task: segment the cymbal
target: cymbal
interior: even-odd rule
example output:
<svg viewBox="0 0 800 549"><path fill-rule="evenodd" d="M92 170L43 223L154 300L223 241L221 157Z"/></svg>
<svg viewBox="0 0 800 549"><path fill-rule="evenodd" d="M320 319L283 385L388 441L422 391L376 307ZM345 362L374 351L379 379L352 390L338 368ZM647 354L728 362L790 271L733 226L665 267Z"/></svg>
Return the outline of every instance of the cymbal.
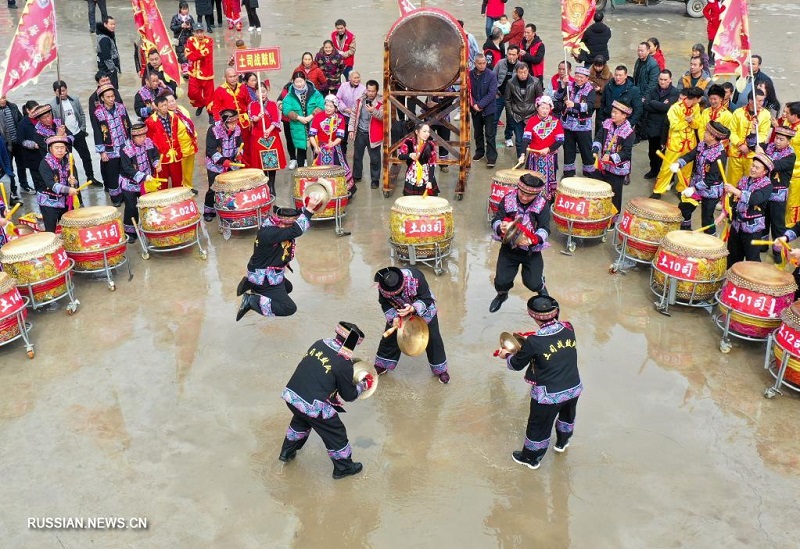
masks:
<svg viewBox="0 0 800 549"><path fill-rule="evenodd" d="M373 384L371 388L362 392L357 399L366 399L373 395L377 388L378 382L378 374L373 364L360 360L362 359L354 358L353 371L354 371L353 382L357 385L367 374L371 374L373 378Z"/></svg>
<svg viewBox="0 0 800 549"><path fill-rule="evenodd" d="M317 181L306 186L303 193L303 204L306 204L309 197L313 195L320 198L320 204L314 212L315 213L325 208L330 201L333 193L331 183L327 180L320 177Z"/></svg>
<svg viewBox="0 0 800 549"><path fill-rule="evenodd" d="M515 246L517 240L522 233L519 228L519 221L520 220L516 219L510 223L503 237L502 242L509 245L513 247Z"/></svg>
<svg viewBox="0 0 800 549"><path fill-rule="evenodd" d="M417 356L423 353L427 347L429 339L429 329L427 324L423 319L416 315L412 315L404 318L397 332L397 339L398 345L401 351L408 356Z"/></svg>
<svg viewBox="0 0 800 549"><path fill-rule="evenodd" d="M501 348L504 349L513 354L517 353L521 348L525 340L525 338L517 334L508 332L503 332L500 334L499 343Z"/></svg>

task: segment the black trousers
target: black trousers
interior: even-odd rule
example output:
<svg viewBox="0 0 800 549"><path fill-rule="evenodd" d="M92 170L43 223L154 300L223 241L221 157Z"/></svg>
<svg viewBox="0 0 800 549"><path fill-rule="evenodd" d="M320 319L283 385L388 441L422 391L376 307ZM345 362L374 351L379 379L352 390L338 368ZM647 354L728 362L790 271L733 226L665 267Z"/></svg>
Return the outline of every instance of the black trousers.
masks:
<svg viewBox="0 0 800 549"><path fill-rule="evenodd" d="M215 0L215 3L217 15L217 19L220 26L222 25L223 19L222 0ZM213 9L212 11L212 18L213 16Z"/></svg>
<svg viewBox="0 0 800 549"><path fill-rule="evenodd" d="M307 149L295 147L296 158L298 167L302 167L305 165L307 157Z"/></svg>
<svg viewBox="0 0 800 549"><path fill-rule="evenodd" d="M284 278L283 283L276 285L253 285L253 293L260 295L260 313L264 316L275 316L277 317L290 316L296 313L297 309L297 305L289 296L293 289L291 282Z"/></svg>
<svg viewBox="0 0 800 549"><path fill-rule="evenodd" d="M363 173L363 162L365 150L369 153L369 157L370 177L371 183L379 183L381 168L381 147L379 146L373 148L370 145L368 132L361 131L357 131L354 139L353 162L353 177L357 180L361 180Z"/></svg>
<svg viewBox="0 0 800 549"><path fill-rule="evenodd" d="M283 120L283 127L286 145L287 151L289 155L290 160L296 160L296 149L292 140L290 131L290 125L289 121Z"/></svg>
<svg viewBox="0 0 800 549"><path fill-rule="evenodd" d="M574 131L564 130L564 177L573 177L576 173L576 152L580 151L581 160L584 167L584 174L586 166L593 166L594 162L594 158L592 152L592 135L590 131Z"/></svg>
<svg viewBox="0 0 800 549"><path fill-rule="evenodd" d="M771 231L773 239L779 238L785 234L786 230L785 222L786 202L776 202L770 201L765 211L766 223L766 228L764 233L765 239L769 239L769 235Z"/></svg>
<svg viewBox="0 0 800 549"><path fill-rule="evenodd" d="M344 119L345 127L345 137L341 140L340 145L342 152L343 157L346 159L348 147L348 136L347 129L349 126L349 122L350 118L344 115L342 115Z"/></svg>
<svg viewBox="0 0 800 549"><path fill-rule="evenodd" d="M608 172L601 172L597 170L587 175L590 177L604 181L610 185L614 194L612 198L612 203L619 214L622 210L622 198L624 185L628 176L615 175Z"/></svg>
<svg viewBox="0 0 800 549"><path fill-rule="evenodd" d="M526 431L526 438L523 450L523 457L530 461L538 461L544 456L548 448L554 423L556 428L558 445L564 445L571 437L573 433L578 397L576 397L562 403L554 404L541 404L531 398L529 416Z"/></svg>
<svg viewBox="0 0 800 549"><path fill-rule="evenodd" d="M482 112L473 112L472 116L475 144L475 155L486 155L487 163L496 163L497 158L496 139L496 135L497 125L495 119L495 114L485 114Z"/></svg>
<svg viewBox="0 0 800 549"><path fill-rule="evenodd" d="M59 221L63 215L68 210L65 208L57 208L39 205L39 206L46 232L55 232Z"/></svg>
<svg viewBox="0 0 800 549"><path fill-rule="evenodd" d="M426 349L426 354L430 368L433 374L437 375L447 371L447 361L446 354L438 322L438 314L428 323L429 335L429 340ZM396 331L388 337L381 339L379 345L376 355L375 365L391 370L395 369L401 355L401 351L397 343L397 333ZM385 329L389 329L392 325L387 323Z"/></svg>
<svg viewBox="0 0 800 549"><path fill-rule="evenodd" d="M249 23L249 26L254 27L261 28L261 23L257 13L257 9L250 7L249 3L245 3L245 7Z"/></svg>
<svg viewBox="0 0 800 549"><path fill-rule="evenodd" d="M437 125L432 128L444 141L449 141L451 136L451 132L449 128L442 126ZM438 152L439 158L447 158L449 155L449 151L444 147L440 146Z"/></svg>
<svg viewBox="0 0 800 549"><path fill-rule="evenodd" d="M120 203L122 199L119 195L119 180L121 165L120 158L109 158L107 162L101 161L100 166L101 170L101 174L106 191L110 194L112 202L116 204Z"/></svg>
<svg viewBox="0 0 800 549"><path fill-rule="evenodd" d="M94 180L94 174L91 154L86 141L87 134L85 131L81 131L74 135L73 145L73 149L77 151L83 165L84 171L88 180Z"/></svg>
<svg viewBox="0 0 800 549"><path fill-rule="evenodd" d="M95 32L97 23L96 16L96 9L99 7L101 15L101 21L107 17L108 15L106 0L88 0L88 20L89 24L90 32Z"/></svg>
<svg viewBox="0 0 800 549"><path fill-rule="evenodd" d="M30 187L28 180L25 162L24 159L24 148L18 144L12 144L10 154L16 166L15 175L19 182L21 188L25 189ZM12 193L16 188L15 183L12 187Z"/></svg>
<svg viewBox="0 0 800 549"><path fill-rule="evenodd" d="M650 171L656 174L659 172L662 164L661 158L656 154L661 148L661 136L656 137L648 137L648 155Z"/></svg>
<svg viewBox="0 0 800 549"><path fill-rule="evenodd" d="M760 246L754 246L751 241L761 239L762 235L742 232L732 227L731 227L727 246L729 253L727 260L727 267L729 268L734 264L743 260L760 262Z"/></svg>
<svg viewBox="0 0 800 549"><path fill-rule="evenodd" d="M139 217L137 203L139 197L141 193L137 193L129 191L122 191L122 196L124 203L123 223L126 234L135 235L135 232L133 226L133 220L135 220L138 225Z"/></svg>
<svg viewBox="0 0 800 549"><path fill-rule="evenodd" d="M715 217L715 209L719 200L712 198L703 198L700 203L701 211L701 227L705 227L714 223ZM691 217L696 208L696 206L687 202L681 202L678 206L684 218L684 222L688 222L688 229L691 229ZM703 231L707 234L714 235L717 229L713 226Z"/></svg>
<svg viewBox="0 0 800 549"><path fill-rule="evenodd" d="M304 414L291 405L286 403L293 415L282 446L281 453L300 450L305 444L312 429L319 435L323 442L333 463L335 471L346 472L353 468L352 451L348 439L346 429L338 414L328 419L310 417Z"/></svg>
<svg viewBox="0 0 800 549"><path fill-rule="evenodd" d="M204 199L204 215L216 216L215 201L214 203L215 194L211 188L218 174L207 169L208 188L205 194Z"/></svg>
<svg viewBox="0 0 800 549"><path fill-rule="evenodd" d="M213 10L211 14L199 15L197 21L201 26L205 17L207 30L211 31L214 25Z"/></svg>
<svg viewBox="0 0 800 549"><path fill-rule="evenodd" d="M522 269L522 280L525 287L532 292L541 292L544 287L543 269L544 265L541 253L537 252L530 253L524 250L511 248L506 245L502 245L498 257L494 282L495 290L499 293L507 293L514 285L514 280L521 265Z"/></svg>
<svg viewBox="0 0 800 549"><path fill-rule="evenodd" d="M268 179L268 187L272 196L276 198L275 180L276 182L276 170L264 170L263 172Z"/></svg>

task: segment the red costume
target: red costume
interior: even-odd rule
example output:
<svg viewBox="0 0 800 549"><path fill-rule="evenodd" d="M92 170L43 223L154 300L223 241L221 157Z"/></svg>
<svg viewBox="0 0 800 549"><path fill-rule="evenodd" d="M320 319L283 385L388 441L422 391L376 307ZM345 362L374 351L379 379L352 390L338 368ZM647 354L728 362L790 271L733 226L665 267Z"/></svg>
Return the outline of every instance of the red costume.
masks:
<svg viewBox="0 0 800 549"><path fill-rule="evenodd" d="M248 108L248 113L251 120L250 137L250 143L245 145L245 154L244 163L249 167L268 171L285 169L287 164L282 141L280 136L281 126L281 117L278 110L277 103L268 99L264 105L264 117L262 122L261 103L253 101Z"/></svg>
<svg viewBox="0 0 800 549"><path fill-rule="evenodd" d="M331 40L333 43L335 48L344 59L344 66L352 68L354 65L354 56L356 48L355 37L351 31L345 30L344 38L339 38L338 30L334 30L331 34Z"/></svg>
<svg viewBox="0 0 800 549"><path fill-rule="evenodd" d="M168 126L163 122L156 111L144 121L148 129L148 136L153 142L160 155L160 165L155 177L168 180L161 183L159 191L171 187L180 187L183 181L182 164L183 156L179 139L179 119L174 113L169 112L165 120L169 120Z"/></svg>
<svg viewBox="0 0 800 549"><path fill-rule="evenodd" d="M241 2L238 0L222 0L223 8L228 24L228 29L233 29L235 25L237 30L242 30L241 15Z"/></svg>
<svg viewBox="0 0 800 549"><path fill-rule="evenodd" d="M302 64L293 71L293 73L302 71L306 76L307 81L312 83L318 91L326 90L328 86L327 79L322 71L315 62L312 62L311 68L307 68Z"/></svg>
<svg viewBox="0 0 800 549"><path fill-rule="evenodd" d="M213 116L215 121L219 121L221 112L225 110L231 110L236 111L238 115L246 114L246 105L243 106L239 98L239 93L243 85L237 83L236 88L231 88L226 81L214 90L212 97L212 104L209 110ZM239 117L239 125L241 126L247 122L243 117Z"/></svg>
<svg viewBox="0 0 800 549"><path fill-rule="evenodd" d="M214 90L214 68L213 53L214 43L211 38L204 36L192 36L187 41L185 49L185 55L190 64L188 87L188 97L192 106L198 108L208 106L211 101Z"/></svg>

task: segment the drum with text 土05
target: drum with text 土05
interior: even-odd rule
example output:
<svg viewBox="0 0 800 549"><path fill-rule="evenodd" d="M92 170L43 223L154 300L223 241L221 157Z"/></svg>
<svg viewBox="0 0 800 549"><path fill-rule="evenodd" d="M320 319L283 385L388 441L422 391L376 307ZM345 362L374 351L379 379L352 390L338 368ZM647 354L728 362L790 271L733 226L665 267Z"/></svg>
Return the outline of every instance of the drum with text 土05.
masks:
<svg viewBox="0 0 800 549"><path fill-rule="evenodd" d="M32 298L39 302L49 301L60 297L67 293L67 273L71 267L71 263L60 238L56 234L47 232L39 232L26 236L20 237L9 242L0 249L0 262L3 266L3 270L10 276L15 279L17 286L24 293L32 294ZM30 285L30 291L26 288Z"/></svg>
<svg viewBox="0 0 800 549"><path fill-rule="evenodd" d="M727 272L727 276L720 293L719 300L720 309L723 316L731 314L729 329L740 334L755 338L765 338L780 325L780 313L792 304L797 286L792 275L766 263L742 261L734 264Z"/></svg>
<svg viewBox="0 0 800 549"><path fill-rule="evenodd" d="M678 230L670 232L663 237L653 262L653 281L656 290L662 293L667 275L678 279L676 298L693 302L710 300L721 287L726 270L726 259L728 252L725 242L709 234Z"/></svg>
<svg viewBox="0 0 800 549"><path fill-rule="evenodd" d="M533 170L513 169L503 169L495 172L491 183L488 209L488 213L491 217L496 213L500 202L507 193L516 189L521 176L525 174L536 174Z"/></svg>
<svg viewBox="0 0 800 549"><path fill-rule="evenodd" d="M678 207L663 201L642 197L635 197L627 203L617 224L620 241L624 238L620 235L627 235L628 239L625 252L627 256L651 262L657 251L660 241L667 233L679 229L683 217Z"/></svg>
<svg viewBox="0 0 800 549"><path fill-rule="evenodd" d="M190 189L183 187L178 187L145 194L139 197L137 205L139 212L139 222L141 230L146 236L150 244L156 248L163 248L182 245L197 240L197 225L201 216L200 212L194 200L194 196Z"/></svg>
<svg viewBox="0 0 800 549"><path fill-rule="evenodd" d="M409 245L414 245L416 258L431 258L437 255L436 247L438 243L440 257L448 254L454 232L453 209L447 200L440 197L418 196L405 196L397 199L391 209L390 218L390 226L391 242L398 256L407 260L409 256Z"/></svg>
<svg viewBox="0 0 800 549"><path fill-rule="evenodd" d="M779 364L783 357L783 353L787 352L791 355L788 361L784 379L796 385L800 385L800 301L796 301L791 305L783 310L781 314L781 323L778 329L775 333L775 344L773 348L774 355Z"/></svg>
<svg viewBox="0 0 800 549"><path fill-rule="evenodd" d="M257 227L259 211L262 219L266 218L270 210L270 206L274 201L274 197L269 193L268 179L261 170L248 168L221 173L217 176L212 187L216 212L225 225L233 229L241 229Z"/></svg>
<svg viewBox="0 0 800 549"><path fill-rule="evenodd" d="M334 218L336 214L336 204L335 199L340 199L340 216L345 214L348 201L348 193L345 169L339 166L319 166L298 167L294 174L294 197L296 208L302 208L304 192L307 186L317 182L321 178L331 182L331 199L325 207L315 213L312 220L321 220Z"/></svg>
<svg viewBox="0 0 800 549"><path fill-rule="evenodd" d="M20 326L18 320L17 314L21 309L23 320L27 317L27 311L24 300L16 287L14 279L4 272L0 271L0 344L11 340L20 334Z"/></svg>
<svg viewBox="0 0 800 549"><path fill-rule="evenodd" d="M569 177L561 180L558 184L553 206L553 218L557 229L563 234L569 234L579 237L600 237L608 227L611 219L615 212L612 202L613 192L609 184L598 180L582 177ZM572 221L572 231L568 228Z"/></svg>
<svg viewBox="0 0 800 549"><path fill-rule="evenodd" d="M121 263L125 258L127 242L122 223L120 210L111 206L91 206L72 210L65 213L59 221L62 229L61 236L66 253L75 261L75 269L79 271L99 270L105 268L104 257L104 251L108 261L108 267L112 267Z"/></svg>

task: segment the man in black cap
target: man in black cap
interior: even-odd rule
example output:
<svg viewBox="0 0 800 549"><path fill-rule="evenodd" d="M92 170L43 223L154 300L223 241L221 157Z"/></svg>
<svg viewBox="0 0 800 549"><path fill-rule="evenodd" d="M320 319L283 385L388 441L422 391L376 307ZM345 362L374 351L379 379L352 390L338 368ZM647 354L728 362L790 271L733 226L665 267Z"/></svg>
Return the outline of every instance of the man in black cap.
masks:
<svg viewBox="0 0 800 549"><path fill-rule="evenodd" d="M451 380L448 370L446 354L438 323L438 312L435 299L422 272L414 267L401 268L388 267L378 270L373 280L378 283L379 301L386 319L386 329L400 325L403 319L415 314L428 323L429 335L426 353L432 373L438 377L441 383L446 384ZM401 354L396 331L390 335L381 339L376 355L375 366L379 375L396 368Z"/></svg>
<svg viewBox="0 0 800 549"><path fill-rule="evenodd" d="M740 261L760 261L760 254L761 246L753 245L752 240L761 239L766 226L765 213L772 191L772 182L769 175L774 168L772 160L763 153L756 153L752 160L749 176L743 177L734 185L730 182L724 184L724 191L734 196L733 216L727 246L728 250L727 263L728 268ZM726 215L722 213L719 217Z"/></svg>
<svg viewBox="0 0 800 549"><path fill-rule="evenodd" d="M354 324L342 321L337 325L335 338L317 340L307 351L284 389L282 397L293 414L278 459L285 463L295 458L297 451L303 447L312 429L320 436L333 463L333 479L339 479L359 473L362 469L362 464L351 459L352 450L347 437L346 429L337 412L343 412L342 400L350 402L356 400L361 393L370 389L376 381L369 372L358 384L354 382L353 354L355 347L363 341L364 333Z"/></svg>
<svg viewBox="0 0 800 549"><path fill-rule="evenodd" d="M540 174L526 174L521 177L516 189L506 194L499 204L498 209L492 221L492 239L502 241L498 257L494 284L497 294L490 304L489 312L493 313L499 310L502 304L507 298L520 266L522 267L522 281L526 288L541 295L547 295L543 273L544 266L541 251L550 245L546 241L550 233L550 210L548 206L548 198L544 193L544 183ZM513 227L515 235L505 239L507 231Z"/></svg>
<svg viewBox="0 0 800 549"><path fill-rule="evenodd" d="M120 153L120 168L119 185L124 203L124 211L123 222L124 230L132 242L138 239L137 235L134 229L133 221L139 222L137 202L143 192L152 192L151 188L147 188L147 182L157 174L160 163L160 153L150 138L147 137L148 129L145 124L138 123L131 126L131 140L122 147Z"/></svg>
<svg viewBox="0 0 800 549"><path fill-rule="evenodd" d="M119 187L120 161L120 150L130 138L130 132L131 122L126 108L123 103L117 101L118 94L112 84L103 84L98 87L97 96L100 102L90 116L92 123L96 152L100 154L100 167L104 185L115 207L121 206L123 201Z"/></svg>
<svg viewBox="0 0 800 549"><path fill-rule="evenodd" d="M238 123L238 114L235 110L225 109L220 114L220 119L208 128L206 140L206 163L208 182L208 189L205 196L204 207L204 220L209 223L216 215L214 203L214 193L211 188L218 174L238 168L232 164L240 162L243 148L243 140L241 134L241 129Z"/></svg>
<svg viewBox="0 0 800 549"><path fill-rule="evenodd" d="M506 361L508 368L517 371L527 368L525 375L525 381L532 385L530 408L523 450L512 452L512 460L531 469L537 469L549 446L554 422L557 436L554 451L561 453L565 451L573 434L578 399L583 389L578 369L575 331L570 323L559 321L559 306L557 301L549 296L534 296L527 303L528 313L539 327L537 331L522 335L526 338L520 350L514 354L505 349L499 349L495 354Z"/></svg>
<svg viewBox="0 0 800 549"><path fill-rule="evenodd" d="M622 100L612 102L611 116L600 124L596 133L592 148L593 153L597 156L598 169L591 173L592 177L603 180L610 185L613 191L612 202L618 213L622 210L622 200L623 186L630 177L632 152L635 140L635 132L628 119L633 113L633 108Z"/></svg>
<svg viewBox="0 0 800 549"><path fill-rule="evenodd" d="M302 211L286 208L275 208L273 213L263 223L258 232L254 245L254 250L247 266L247 275L238 283L237 296L243 296L236 318L238 322L248 311L253 310L264 316L290 316L296 312L297 306L289 296L293 288L291 283L284 277L285 269L294 256L295 240L309 228L312 215L320 205L319 197L313 195L308 198L308 203Z"/></svg>
<svg viewBox="0 0 800 549"><path fill-rule="evenodd" d="M69 161L67 157L70 142L66 135L55 135L47 138L46 143L47 153L41 162L38 170L43 180L42 184L37 184L37 202L47 232L55 232L59 221L68 208L68 202L72 196L78 194L77 185L74 169L70 169Z"/></svg>
<svg viewBox="0 0 800 549"><path fill-rule="evenodd" d="M796 161L796 154L790 142L795 138L796 131L787 126L779 126L774 129L773 142L768 144L763 153L773 161L773 169L771 173L772 187L772 192L766 212L765 229L764 233L765 239L769 239L770 229L772 234L772 238L776 239L784 234L786 230L785 220L789 186ZM779 263L780 257L776 255L775 258Z"/></svg>

